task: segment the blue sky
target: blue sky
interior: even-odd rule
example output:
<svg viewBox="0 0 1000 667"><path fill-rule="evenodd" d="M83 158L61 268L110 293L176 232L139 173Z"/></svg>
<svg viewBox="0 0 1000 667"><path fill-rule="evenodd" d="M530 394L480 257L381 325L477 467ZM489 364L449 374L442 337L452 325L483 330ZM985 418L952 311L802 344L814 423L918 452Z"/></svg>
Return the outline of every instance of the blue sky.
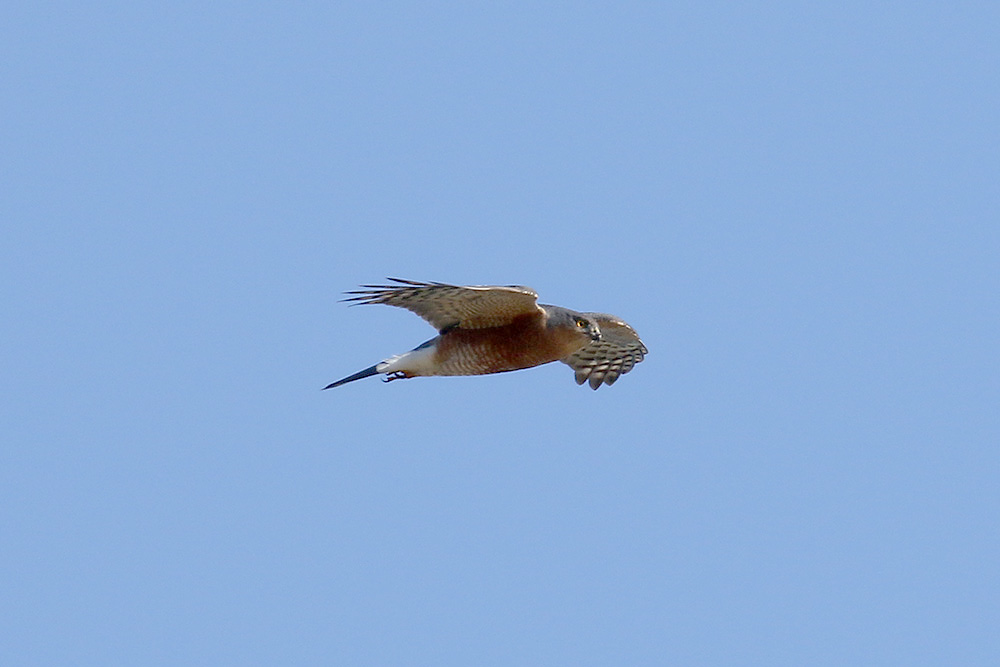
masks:
<svg viewBox="0 0 1000 667"><path fill-rule="evenodd" d="M13 3L0 22L0 170L3 426L0 472L0 661L4 664L521 664L836 665L994 664L1000 655L1000 417L1000 223L1000 11L993 3L509 3ZM432 337L429 326L401 309L341 305L340 292L388 276L469 284L527 284L545 303L618 314L639 330L651 354L612 388L582 389L561 363L497 376L359 382L323 393L323 385Z"/></svg>

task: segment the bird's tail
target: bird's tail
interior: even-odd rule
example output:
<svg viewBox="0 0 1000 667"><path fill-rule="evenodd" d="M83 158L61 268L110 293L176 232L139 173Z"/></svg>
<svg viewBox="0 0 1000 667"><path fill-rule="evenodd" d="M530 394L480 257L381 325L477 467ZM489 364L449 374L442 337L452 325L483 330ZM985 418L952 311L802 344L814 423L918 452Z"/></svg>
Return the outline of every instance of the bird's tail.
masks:
<svg viewBox="0 0 1000 667"><path fill-rule="evenodd" d="M388 375L387 381L393 379L413 377L419 375L434 375L434 363L435 344L438 337L422 344L410 352L393 356L365 369L329 385L323 389L336 387L357 380L383 373Z"/></svg>
<svg viewBox="0 0 1000 667"><path fill-rule="evenodd" d="M372 376L379 373L378 366L384 365L384 361L379 363L326 386L323 390L332 388L357 380Z"/></svg>

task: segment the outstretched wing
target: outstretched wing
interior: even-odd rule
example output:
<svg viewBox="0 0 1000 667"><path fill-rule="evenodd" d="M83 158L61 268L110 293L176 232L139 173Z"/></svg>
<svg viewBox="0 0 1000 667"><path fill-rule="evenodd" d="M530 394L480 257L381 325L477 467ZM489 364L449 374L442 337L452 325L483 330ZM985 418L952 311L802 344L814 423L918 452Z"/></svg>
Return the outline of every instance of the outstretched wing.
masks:
<svg viewBox="0 0 1000 667"><path fill-rule="evenodd" d="M600 313L583 313L597 321L601 332L601 339L586 346L577 352L562 360L574 369L576 382L581 385L588 380L592 389L596 390L602 383L611 385L622 375L630 371L637 363L641 362L648 351L633 328L616 316Z"/></svg>
<svg viewBox="0 0 1000 667"><path fill-rule="evenodd" d="M495 327L509 324L518 316L531 315L540 317L544 314L537 304L537 293L530 288L519 286L458 286L433 282L420 282L391 278L387 278L397 285L361 285L363 289L347 292L351 297L344 300L362 304L383 304L405 308L420 316L440 331L455 327L470 329Z"/></svg>

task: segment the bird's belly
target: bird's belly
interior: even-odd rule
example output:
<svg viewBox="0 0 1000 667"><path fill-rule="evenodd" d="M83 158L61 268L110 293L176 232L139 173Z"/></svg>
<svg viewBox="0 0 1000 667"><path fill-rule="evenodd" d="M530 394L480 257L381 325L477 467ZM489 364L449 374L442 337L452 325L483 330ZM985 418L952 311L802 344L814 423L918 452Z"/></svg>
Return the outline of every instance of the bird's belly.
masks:
<svg viewBox="0 0 1000 667"><path fill-rule="evenodd" d="M499 328L497 330L485 329L449 332L440 337L435 354L435 375L480 375L528 368L557 360L562 356L531 336L517 335Z"/></svg>

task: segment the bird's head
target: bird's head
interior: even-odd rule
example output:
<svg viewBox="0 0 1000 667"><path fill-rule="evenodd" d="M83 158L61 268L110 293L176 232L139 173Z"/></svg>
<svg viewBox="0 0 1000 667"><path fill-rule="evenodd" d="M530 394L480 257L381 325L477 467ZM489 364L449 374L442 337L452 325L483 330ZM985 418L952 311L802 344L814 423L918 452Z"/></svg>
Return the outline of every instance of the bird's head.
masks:
<svg viewBox="0 0 1000 667"><path fill-rule="evenodd" d="M601 340L601 333L599 325L596 320L585 314L555 306L543 306L547 315L546 325L549 330L556 332L569 339L577 341L580 346Z"/></svg>

